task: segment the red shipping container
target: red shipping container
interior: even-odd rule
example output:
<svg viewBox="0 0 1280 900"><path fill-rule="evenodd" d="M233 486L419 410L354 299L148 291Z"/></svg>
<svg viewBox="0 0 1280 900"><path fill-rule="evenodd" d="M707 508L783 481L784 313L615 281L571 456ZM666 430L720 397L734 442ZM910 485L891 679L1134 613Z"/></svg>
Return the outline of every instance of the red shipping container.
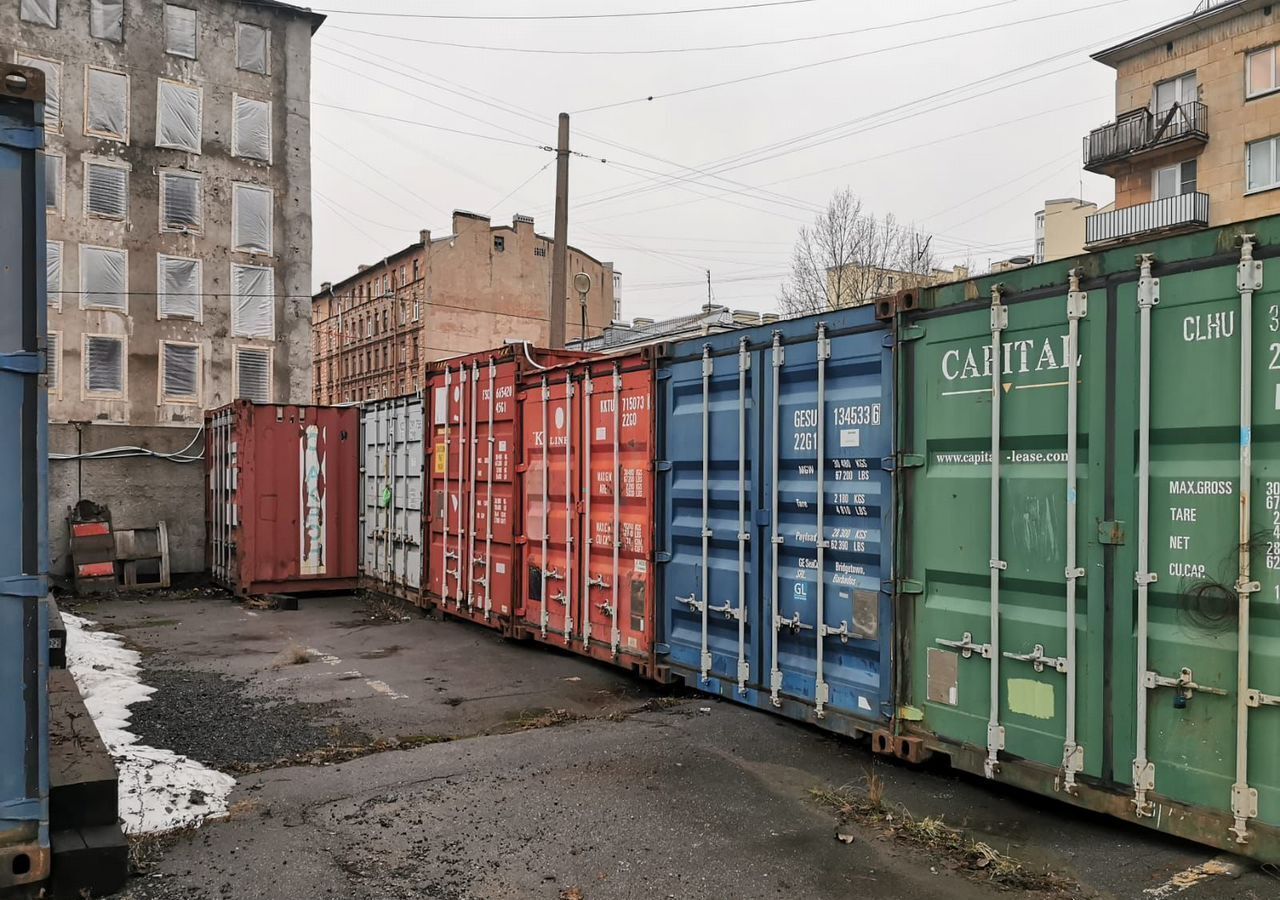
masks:
<svg viewBox="0 0 1280 900"><path fill-rule="evenodd" d="M529 636L652 676L654 613L654 453L656 434L654 407L655 373L650 348L628 354L570 365L526 377L521 394L525 433L522 467L526 538L522 622Z"/></svg>
<svg viewBox="0 0 1280 900"><path fill-rule="evenodd" d="M519 420L518 386L524 374L571 360L590 358L593 354L547 350L514 343L497 349L432 363L426 373L431 426L429 535L426 565L429 600L446 613L511 633L519 582L520 553L517 544L521 519L518 486L522 431Z"/></svg>
<svg viewBox="0 0 1280 900"><path fill-rule="evenodd" d="M206 506L206 559L214 582L240 595L356 589L359 575L359 408L327 407L237 402L205 414Z"/></svg>

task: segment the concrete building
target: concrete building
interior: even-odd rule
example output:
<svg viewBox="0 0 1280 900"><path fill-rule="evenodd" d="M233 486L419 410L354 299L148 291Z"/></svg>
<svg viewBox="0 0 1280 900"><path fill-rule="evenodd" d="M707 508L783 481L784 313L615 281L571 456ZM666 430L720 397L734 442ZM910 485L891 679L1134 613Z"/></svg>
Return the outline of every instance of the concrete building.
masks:
<svg viewBox="0 0 1280 900"><path fill-rule="evenodd" d="M421 231L418 241L335 283L326 282L313 298L314 396L317 403L355 402L418 391L428 362L502 345L507 340L526 340L545 346L549 340L549 299L553 240L536 232L533 218L516 215L511 225L491 225L489 217L456 210L452 218L452 234L433 238L429 231ZM566 315L568 340L601 333L616 316L615 295L621 280L612 263L602 262L575 247L568 248L568 277L583 271L593 279L587 298L585 332L582 323L583 309L571 286Z"/></svg>
<svg viewBox="0 0 1280 900"><path fill-rule="evenodd" d="M1116 69L1116 120L1091 132L1084 140L1085 169L1115 178L1116 209L1096 213L1086 220L1086 247L1093 249L1127 241L1247 220L1280 212L1280 37L1280 5L1267 0L1205 0L1191 15L1098 53L1092 58Z"/></svg>
<svg viewBox="0 0 1280 900"><path fill-rule="evenodd" d="M1099 211L1097 204L1075 198L1046 200L1045 206L1035 214L1035 243L1034 260L1035 264L1076 256L1084 252L1086 219Z"/></svg>
<svg viewBox="0 0 1280 900"><path fill-rule="evenodd" d="M893 294L899 291L965 280L969 275L968 266L957 265L950 269L933 268L927 273L857 265L828 267L826 297L830 298L829 305L834 309L868 304L877 298ZM802 315L819 310L805 310Z"/></svg>
<svg viewBox="0 0 1280 900"><path fill-rule="evenodd" d="M593 352L611 352L657 343L710 335L779 321L779 314L730 309L722 305L706 304L697 313L661 320L639 317L630 322L614 321L599 335L567 343L569 349Z"/></svg>
<svg viewBox="0 0 1280 900"><path fill-rule="evenodd" d="M243 396L264 400L305 400L310 398L310 43L324 17L278 1L10 0L0 5L0 51L6 59L41 69L47 80L46 137L51 451L63 454L132 445L163 452L180 449L193 440L204 410ZM159 517L170 520L177 572L203 567L200 467L151 459L141 464L103 459L77 466L56 462L51 470L51 527L56 571L65 545L65 508L81 496L110 506L119 527L151 527ZM189 484L158 503L130 482L140 477L158 485ZM147 477L147 466L169 469Z"/></svg>

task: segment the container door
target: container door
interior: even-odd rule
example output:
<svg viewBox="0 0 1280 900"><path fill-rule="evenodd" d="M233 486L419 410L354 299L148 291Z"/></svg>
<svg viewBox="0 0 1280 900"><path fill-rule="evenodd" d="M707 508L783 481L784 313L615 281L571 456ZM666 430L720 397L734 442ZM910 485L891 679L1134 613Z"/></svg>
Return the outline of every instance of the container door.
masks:
<svg viewBox="0 0 1280 900"><path fill-rule="evenodd" d="M1116 617L1116 655L1113 664L1116 777L1132 784L1135 814L1145 817L1165 816L1164 798L1225 813L1218 840L1257 843L1257 825L1280 826L1280 600L1280 289L1280 264L1253 260L1249 241L1237 263L1175 274L1139 270L1140 281L1118 288L1120 356L1133 362L1117 367L1118 469L1134 476L1118 479L1118 502L1130 523L1116 577L1117 596L1124 599Z"/></svg>
<svg viewBox="0 0 1280 900"><path fill-rule="evenodd" d="M667 661L700 685L752 702L761 678L757 636L761 626L759 584L760 531L754 525L759 480L760 428L758 389L761 363L744 338L736 349L715 351L707 343L701 357L673 362L664 381L663 447L667 484L663 511L667 562L662 583L663 644Z"/></svg>
<svg viewBox="0 0 1280 900"><path fill-rule="evenodd" d="M580 640L580 587L574 549L579 529L577 510L581 478L578 455L581 426L576 390L571 374L565 370L549 373L524 391L523 407L525 566L523 615L526 629L536 638L553 640L567 647Z"/></svg>
<svg viewBox="0 0 1280 900"><path fill-rule="evenodd" d="M764 590L769 599L768 618L775 626L765 645L771 701L780 706L784 696L805 703L821 719L829 710L873 720L892 714L890 610L892 493L891 476L881 462L892 455L892 363L882 329L831 337L824 323L816 324L812 338L770 351L766 390L770 449L766 488L776 524Z"/></svg>
<svg viewBox="0 0 1280 900"><path fill-rule="evenodd" d="M476 370L479 404L476 418L474 547L472 555L473 602L476 609L483 611L486 619L494 615L510 616L516 576L514 549L516 505L514 501L516 456L515 424L516 418L515 376L513 366L487 361Z"/></svg>
<svg viewBox="0 0 1280 900"><path fill-rule="evenodd" d="M221 584L234 586L235 533L239 524L237 495L238 467L237 462L238 448L234 426L236 414L233 407L226 407L209 415L206 440L207 466L209 485L209 554L212 577Z"/></svg>
<svg viewBox="0 0 1280 900"><path fill-rule="evenodd" d="M589 369L581 385L585 421L583 498L586 548L581 589L586 608L582 626L583 639L617 657L619 653L649 657L652 638L653 573L650 568L653 505L653 380L651 368L624 372L619 362L608 368L597 366Z"/></svg>
<svg viewBox="0 0 1280 900"><path fill-rule="evenodd" d="M993 304L922 318L903 333L904 373L912 401L906 408L902 442L906 487L903 591L911 610L909 719L919 719L934 734L986 750L989 776L1005 755L1031 760L1060 771L1067 786L1081 773L1102 775L1105 759L1102 700L1106 592L1103 553L1107 368L1105 336L1108 311L1105 292L1086 296L1065 287L1060 294L1012 304L996 293Z"/></svg>
<svg viewBox="0 0 1280 900"><path fill-rule="evenodd" d="M390 583L412 592L420 590L423 567L422 548L423 532L422 528L424 447L424 414L421 399L396 401L387 411L390 430L388 488L377 498L387 511L387 531Z"/></svg>
<svg viewBox="0 0 1280 900"><path fill-rule="evenodd" d="M446 608L466 608L468 583L463 570L469 519L467 505L470 476L468 465L470 397L468 387L471 371L467 364L459 364L436 374L434 382L433 413L434 430L432 472L432 498L430 590Z"/></svg>
<svg viewBox="0 0 1280 900"><path fill-rule="evenodd" d="M387 409L382 403L363 407L361 416L362 459L361 573L367 577L380 581L386 580L385 543L382 538L383 521L380 497L385 480L385 455L381 450L387 443Z"/></svg>

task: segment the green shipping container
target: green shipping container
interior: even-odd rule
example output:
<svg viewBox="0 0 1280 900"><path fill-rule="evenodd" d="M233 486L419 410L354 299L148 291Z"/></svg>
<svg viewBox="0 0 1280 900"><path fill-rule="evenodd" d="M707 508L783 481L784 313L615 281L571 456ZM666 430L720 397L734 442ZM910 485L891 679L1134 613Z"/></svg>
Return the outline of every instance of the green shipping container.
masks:
<svg viewBox="0 0 1280 900"><path fill-rule="evenodd" d="M898 315L900 424L900 670L898 730L971 772L1272 863L1280 858L1280 218L1272 218L923 291Z"/></svg>

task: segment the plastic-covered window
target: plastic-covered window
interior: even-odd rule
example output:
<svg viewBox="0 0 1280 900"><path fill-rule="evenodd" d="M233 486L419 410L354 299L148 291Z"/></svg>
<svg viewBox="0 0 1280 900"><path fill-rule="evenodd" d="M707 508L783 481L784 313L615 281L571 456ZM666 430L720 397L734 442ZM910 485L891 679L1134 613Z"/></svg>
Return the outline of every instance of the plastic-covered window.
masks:
<svg viewBox="0 0 1280 900"><path fill-rule="evenodd" d="M127 75L88 66L86 83L85 132L90 135L124 141L128 140L129 121L128 108L129 85Z"/></svg>
<svg viewBox="0 0 1280 900"><path fill-rule="evenodd" d="M57 28L57 0L20 0L19 12L21 20L54 28Z"/></svg>
<svg viewBox="0 0 1280 900"><path fill-rule="evenodd" d="M44 108L46 129L56 132L61 131L62 63L18 53L16 57L17 64L40 70L45 75L46 89Z"/></svg>
<svg viewBox="0 0 1280 900"><path fill-rule="evenodd" d="M265 75L269 73L268 54L268 31L264 27L240 21L237 25L236 40L236 52L237 68L243 70Z"/></svg>
<svg viewBox="0 0 1280 900"><path fill-rule="evenodd" d="M80 270L82 297L82 305L87 308L102 308L123 311L127 310L127 251L100 247L82 246L80 253Z"/></svg>
<svg viewBox="0 0 1280 900"><path fill-rule="evenodd" d="M202 228L203 222L202 213L201 178L199 174L161 171L160 176L161 232L199 232Z"/></svg>
<svg viewBox="0 0 1280 900"><path fill-rule="evenodd" d="M45 187L46 211L60 214L63 209L64 185L64 170L65 158L55 154L45 154Z"/></svg>
<svg viewBox="0 0 1280 900"><path fill-rule="evenodd" d="M46 352L46 370L48 390L52 395L60 391L61 359L61 334L50 331L47 335Z"/></svg>
<svg viewBox="0 0 1280 900"><path fill-rule="evenodd" d="M233 264L231 268L232 308L232 336L274 340L274 272L273 268Z"/></svg>
<svg viewBox="0 0 1280 900"><path fill-rule="evenodd" d="M236 384L236 398L265 403L271 402L271 350L248 347L236 347L235 352Z"/></svg>
<svg viewBox="0 0 1280 900"><path fill-rule="evenodd" d="M160 255L158 259L158 313L161 318L175 318L199 321L202 317L202 293L201 286L202 265L200 260Z"/></svg>
<svg viewBox="0 0 1280 900"><path fill-rule="evenodd" d="M47 292L47 304L49 308L61 310L63 274L62 255L63 243L56 241L47 241L46 246Z"/></svg>
<svg viewBox="0 0 1280 900"><path fill-rule="evenodd" d="M234 107L232 152L234 156L271 162L271 103L238 96L234 96Z"/></svg>
<svg viewBox="0 0 1280 900"><path fill-rule="evenodd" d="M237 251L270 255L273 251L273 193L271 189L247 184L235 184L233 190L233 247Z"/></svg>
<svg viewBox="0 0 1280 900"><path fill-rule="evenodd" d="M107 394L118 395L123 393L124 379L124 341L120 338L90 335L85 337L85 388L87 393Z"/></svg>
<svg viewBox="0 0 1280 900"><path fill-rule="evenodd" d="M156 146L187 151L193 153L201 153L202 121L202 107L201 92L198 88L161 79L158 83L158 105L156 139Z"/></svg>
<svg viewBox="0 0 1280 900"><path fill-rule="evenodd" d="M122 220L127 217L128 207L128 170L121 166L91 161L85 161L85 213L90 216Z"/></svg>
<svg viewBox="0 0 1280 900"><path fill-rule="evenodd" d="M198 401L200 373L200 355L198 346L178 343L161 342L162 396L163 401L194 402Z"/></svg>
<svg viewBox="0 0 1280 900"><path fill-rule="evenodd" d="M124 18L124 0L90 0L90 32L92 37L115 42L123 42Z"/></svg>
<svg viewBox="0 0 1280 900"><path fill-rule="evenodd" d="M170 54L193 59L197 58L197 10L167 3L164 10L165 51Z"/></svg>

